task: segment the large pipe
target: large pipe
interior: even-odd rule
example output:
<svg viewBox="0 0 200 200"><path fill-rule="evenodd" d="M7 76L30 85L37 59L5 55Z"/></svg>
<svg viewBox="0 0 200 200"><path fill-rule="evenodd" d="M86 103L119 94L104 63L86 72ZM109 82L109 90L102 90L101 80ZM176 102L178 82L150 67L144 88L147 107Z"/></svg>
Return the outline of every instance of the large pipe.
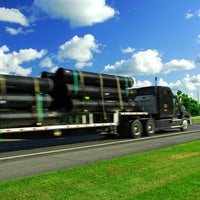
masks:
<svg viewBox="0 0 200 200"><path fill-rule="evenodd" d="M35 113L23 111L10 111L8 112L0 112L0 126L1 128L6 127L12 127L29 126L33 126L40 122L44 125L48 124L49 125L55 125L55 123L59 123L61 121L62 115L61 113L57 112L46 112L42 113L42 118L40 117L38 113L34 112Z"/></svg>
<svg viewBox="0 0 200 200"><path fill-rule="evenodd" d="M68 97L74 98L78 98L83 99L86 97L87 97L90 99L102 99L116 100L120 98L120 94L123 100L124 99L128 98L129 94L128 90L124 89L125 90L118 90L117 88L107 87L94 86L90 86L86 85L81 87L78 87L74 85L70 84L63 84L61 87L61 85L56 89L57 91L60 90L61 94L62 94Z"/></svg>
<svg viewBox="0 0 200 200"><path fill-rule="evenodd" d="M57 82L74 84L77 85L88 85L99 86L101 85L111 87L119 87L119 85L123 89L130 87L132 87L134 83L133 79L130 77L118 76L105 74L101 74L89 72L79 71L71 70L67 69L59 68L56 73L56 75L55 77Z"/></svg>
<svg viewBox="0 0 200 200"><path fill-rule="evenodd" d="M47 78L54 79L55 77L55 73L44 71L41 73L41 78Z"/></svg>
<svg viewBox="0 0 200 200"><path fill-rule="evenodd" d="M26 92L31 93L40 91L41 92L47 93L52 91L54 88L54 83L52 79L46 78L27 77L22 76L6 75L0 75L0 92L1 94L5 94L7 92Z"/></svg>
<svg viewBox="0 0 200 200"><path fill-rule="evenodd" d="M91 112L97 111L99 112L106 111L106 112L113 111L117 111L115 110L122 111L134 111L136 105L130 102L124 102L120 103L119 101L106 101L96 100L83 101L76 99L69 99L64 102L64 105L67 112L82 112L86 111Z"/></svg>
<svg viewBox="0 0 200 200"><path fill-rule="evenodd" d="M36 104L41 103L41 104L43 108L48 108L52 105L53 99L47 94L37 94L39 95L25 94L21 93L19 94L12 94L0 95L0 108L4 108L2 109L9 108L15 109L20 108L29 108L30 110L31 106L33 106L38 105Z"/></svg>

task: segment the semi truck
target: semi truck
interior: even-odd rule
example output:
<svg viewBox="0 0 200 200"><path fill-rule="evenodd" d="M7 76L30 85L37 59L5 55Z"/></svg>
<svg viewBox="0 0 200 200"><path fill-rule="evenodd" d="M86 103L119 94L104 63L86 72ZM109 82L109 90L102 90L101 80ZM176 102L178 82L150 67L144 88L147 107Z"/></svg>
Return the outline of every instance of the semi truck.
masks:
<svg viewBox="0 0 200 200"><path fill-rule="evenodd" d="M134 88L134 80L130 77L96 73L59 68L55 73L42 72L40 77L27 77L12 75L0 75L0 134L16 132L20 133L25 132L50 131L59 136L63 130L80 129L88 128L87 130L93 128L100 130L101 133L108 137L112 136L137 138L144 135L151 136L161 130L171 129L175 128L186 132L190 123L190 115L182 104L179 97L173 94L170 88L165 86L152 86L148 87Z"/></svg>

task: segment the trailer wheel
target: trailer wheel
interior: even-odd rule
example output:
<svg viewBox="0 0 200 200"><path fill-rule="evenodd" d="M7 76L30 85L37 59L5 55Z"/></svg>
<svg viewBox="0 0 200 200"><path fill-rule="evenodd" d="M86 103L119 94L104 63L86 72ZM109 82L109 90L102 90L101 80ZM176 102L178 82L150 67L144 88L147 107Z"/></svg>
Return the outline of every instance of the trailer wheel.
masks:
<svg viewBox="0 0 200 200"><path fill-rule="evenodd" d="M149 119L145 122L144 127L145 135L148 136L153 136L155 134L155 130L156 126L154 119Z"/></svg>
<svg viewBox="0 0 200 200"><path fill-rule="evenodd" d="M130 130L130 134L132 138L138 138L142 136L143 128L142 124L139 120L135 120L131 123Z"/></svg>
<svg viewBox="0 0 200 200"><path fill-rule="evenodd" d="M188 122L187 118L184 118L182 122L181 131L186 131L188 128L189 123Z"/></svg>

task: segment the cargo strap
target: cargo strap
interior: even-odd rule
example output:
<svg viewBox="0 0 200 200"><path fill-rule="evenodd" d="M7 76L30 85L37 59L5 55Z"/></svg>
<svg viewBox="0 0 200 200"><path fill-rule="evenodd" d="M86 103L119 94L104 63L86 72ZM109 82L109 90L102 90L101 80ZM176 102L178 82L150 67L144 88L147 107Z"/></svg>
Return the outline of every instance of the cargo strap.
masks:
<svg viewBox="0 0 200 200"><path fill-rule="evenodd" d="M83 72L79 71L78 70L79 80L79 86L81 90L82 88L83 94L83 98L84 100L88 100L91 98L89 96L85 96L85 90L83 89L85 85L84 75Z"/></svg>
<svg viewBox="0 0 200 200"><path fill-rule="evenodd" d="M35 78L34 79L34 87L36 98L36 107L38 118L38 120L37 125L40 126L42 125L42 122L44 118L43 107L43 98L41 94L40 93L39 80Z"/></svg>
<svg viewBox="0 0 200 200"><path fill-rule="evenodd" d="M117 87L118 91L119 101L120 105L120 109L123 110L124 109L122 95L121 90L119 77L116 76Z"/></svg>
<svg viewBox="0 0 200 200"><path fill-rule="evenodd" d="M79 71L78 73L79 73L80 80L79 84L82 88L85 84L83 72Z"/></svg>
<svg viewBox="0 0 200 200"><path fill-rule="evenodd" d="M77 71L73 70L74 82L74 95L77 96L79 91L79 86L78 79L78 75Z"/></svg>
<svg viewBox="0 0 200 200"><path fill-rule="evenodd" d="M129 78L125 77L125 87L126 93L126 97L129 97L129 92L128 88L129 86L128 79Z"/></svg>
<svg viewBox="0 0 200 200"><path fill-rule="evenodd" d="M0 75L0 93L2 96L2 101L6 101L5 102L6 105L7 100L7 96L6 93L7 95L6 86L6 80L4 76L2 75ZM4 107L5 110L6 108L6 106L2 106ZM3 102L1 102L3 103L5 103ZM2 109L1 110L2 112Z"/></svg>
<svg viewBox="0 0 200 200"><path fill-rule="evenodd" d="M100 82L100 86L101 94L102 104L103 114L104 120L107 120L107 114L105 108L104 98L103 87L103 78L102 74L99 74Z"/></svg>
<svg viewBox="0 0 200 200"><path fill-rule="evenodd" d="M6 81L4 76L2 75L0 75L0 85L1 93L2 95L6 95Z"/></svg>

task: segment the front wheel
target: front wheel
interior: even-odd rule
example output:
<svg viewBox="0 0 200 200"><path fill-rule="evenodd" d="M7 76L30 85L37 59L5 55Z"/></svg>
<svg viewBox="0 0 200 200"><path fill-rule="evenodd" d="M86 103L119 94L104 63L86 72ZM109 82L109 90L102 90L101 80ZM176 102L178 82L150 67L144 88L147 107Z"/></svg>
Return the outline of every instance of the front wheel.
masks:
<svg viewBox="0 0 200 200"><path fill-rule="evenodd" d="M138 138L142 136L143 129L142 124L139 120L135 120L131 123L130 130L130 134L132 138Z"/></svg>
<svg viewBox="0 0 200 200"><path fill-rule="evenodd" d="M181 129L181 131L186 131L188 128L189 124L187 119L185 117L182 122Z"/></svg>

